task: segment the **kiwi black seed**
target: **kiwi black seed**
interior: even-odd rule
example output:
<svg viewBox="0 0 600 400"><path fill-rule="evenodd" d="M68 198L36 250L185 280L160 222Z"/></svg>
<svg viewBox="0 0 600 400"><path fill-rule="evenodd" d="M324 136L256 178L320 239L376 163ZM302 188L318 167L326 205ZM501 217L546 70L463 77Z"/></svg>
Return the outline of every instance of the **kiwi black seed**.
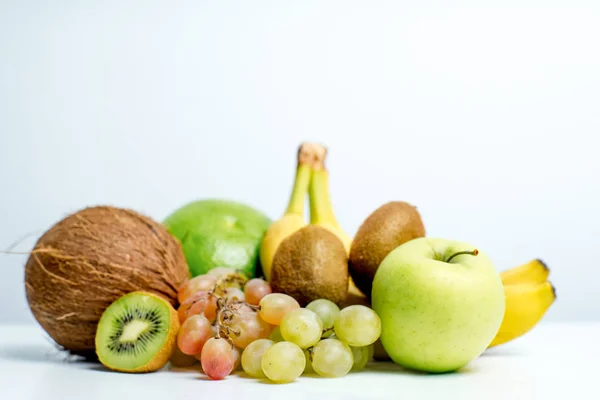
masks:
<svg viewBox="0 0 600 400"><path fill-rule="evenodd" d="M97 356L102 364L113 370L125 372L148 372L160 369L167 363L174 349L179 325L177 314L169 302L159 296L144 292L132 292L118 299L105 310L99 322L95 340Z"/></svg>
<svg viewBox="0 0 600 400"><path fill-rule="evenodd" d="M325 298L339 305L345 300L348 292L348 282L349 278L346 252L343 244L338 237L326 229L315 225L308 225L286 238L279 246L274 257L270 282L274 291L284 293L293 297L303 306L316 299Z"/></svg>
<svg viewBox="0 0 600 400"><path fill-rule="evenodd" d="M413 205L405 202L396 201L387 203L376 210L363 222L353 240L349 258L349 267L351 276L358 288L369 297L371 296L372 284L376 271L383 260L390 252L400 245L413 239L425 236L425 228L419 212Z"/></svg>

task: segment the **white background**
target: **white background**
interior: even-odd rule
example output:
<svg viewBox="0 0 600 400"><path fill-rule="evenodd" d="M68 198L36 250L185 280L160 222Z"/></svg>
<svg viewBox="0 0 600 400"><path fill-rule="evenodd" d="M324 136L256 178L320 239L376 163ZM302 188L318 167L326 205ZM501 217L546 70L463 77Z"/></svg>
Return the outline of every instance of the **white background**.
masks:
<svg viewBox="0 0 600 400"><path fill-rule="evenodd" d="M351 235L369 213L388 200L405 200L419 206L429 235L472 242L492 257L500 271L539 256L548 263L559 298L546 317L550 320L600 320L598 247L600 243L600 167L598 139L600 132L600 5L593 1L488 1L485 9L473 2L425 1L414 7L398 1L84 1L0 0L0 249L4 249L31 232L14 250L29 251L43 231L67 214L89 205L109 204L136 209L160 220L186 202L200 198L230 198L254 205L276 219L284 210L294 172L296 147L303 140L321 141L330 148L331 191L337 217ZM24 297L23 272L24 256L0 255L0 322L33 322Z"/></svg>

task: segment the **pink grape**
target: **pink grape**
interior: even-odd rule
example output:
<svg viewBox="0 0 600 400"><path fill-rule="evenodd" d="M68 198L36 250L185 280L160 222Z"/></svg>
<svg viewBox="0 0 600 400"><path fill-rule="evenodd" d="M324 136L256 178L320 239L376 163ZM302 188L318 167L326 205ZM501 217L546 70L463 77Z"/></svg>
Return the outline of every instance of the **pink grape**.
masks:
<svg viewBox="0 0 600 400"><path fill-rule="evenodd" d="M181 286L178 292L178 300L180 304L184 303L188 299L195 294L200 291L207 291L211 290L214 286L217 278L213 276L209 275L200 275L189 280Z"/></svg>
<svg viewBox="0 0 600 400"><path fill-rule="evenodd" d="M193 315L185 320L178 333L177 342L179 348L184 354L191 355L195 355L201 353L203 347L212 335L211 324L203 315Z"/></svg>
<svg viewBox="0 0 600 400"><path fill-rule="evenodd" d="M243 349L247 347L251 343L256 340L264 338L268 338L273 327L263 320L255 311L251 313L247 313L234 315L233 319L229 325L233 330L238 330L240 334L239 336L233 333L230 336L236 347Z"/></svg>
<svg viewBox="0 0 600 400"><path fill-rule="evenodd" d="M200 359L203 371L210 378L214 380L222 380L233 371L235 360L235 356L231 344L225 339L213 337L209 339L204 346L202 350Z"/></svg>
<svg viewBox="0 0 600 400"><path fill-rule="evenodd" d="M246 302L252 305L258 305L261 299L265 296L272 293L272 289L270 285L265 280L258 278L254 278L247 282L244 288L244 293L246 298Z"/></svg>
<svg viewBox="0 0 600 400"><path fill-rule="evenodd" d="M241 350L236 347L235 347L231 350L233 351L234 359L234 364L233 371L235 371L240 367L241 363Z"/></svg>
<svg viewBox="0 0 600 400"><path fill-rule="evenodd" d="M234 358L234 363L233 370L231 371L235 371L240 367L241 363L241 350L236 347L235 346L232 350ZM197 361L200 361L201 357L201 354L199 354L192 358Z"/></svg>
<svg viewBox="0 0 600 400"><path fill-rule="evenodd" d="M254 310L247 305L247 304L242 303L240 304L235 304L230 306L233 308L234 308L235 312L241 314L251 313L255 313L255 310Z"/></svg>
<svg viewBox="0 0 600 400"><path fill-rule="evenodd" d="M262 319L268 323L274 325L279 325L283 317L287 312L300 307L299 303L292 297L285 294L275 293L264 296L259 303L260 309L259 314Z"/></svg>
<svg viewBox="0 0 600 400"><path fill-rule="evenodd" d="M206 304L208 300L208 292L197 292L194 296L190 297L179 306L178 311L178 315L180 323L183 323L189 316L203 314Z"/></svg>
<svg viewBox="0 0 600 400"><path fill-rule="evenodd" d="M204 309L204 314L207 319L212 322L215 320L217 311L217 297L210 294L206 305Z"/></svg>

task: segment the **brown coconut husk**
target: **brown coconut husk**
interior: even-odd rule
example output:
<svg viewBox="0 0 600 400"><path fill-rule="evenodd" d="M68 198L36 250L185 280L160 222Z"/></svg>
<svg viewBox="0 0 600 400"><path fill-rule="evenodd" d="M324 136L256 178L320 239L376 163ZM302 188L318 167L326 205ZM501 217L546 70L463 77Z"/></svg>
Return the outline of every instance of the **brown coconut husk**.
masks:
<svg viewBox="0 0 600 400"><path fill-rule="evenodd" d="M177 290L190 275L180 243L162 225L134 211L105 206L84 209L67 217L49 229L39 240L31 253L26 265L25 273L26 295L32 312L38 322L58 345L74 354L90 357L94 356L94 341L97 324L104 310L118 298L130 292L141 290L164 296L173 306L177 306Z"/></svg>

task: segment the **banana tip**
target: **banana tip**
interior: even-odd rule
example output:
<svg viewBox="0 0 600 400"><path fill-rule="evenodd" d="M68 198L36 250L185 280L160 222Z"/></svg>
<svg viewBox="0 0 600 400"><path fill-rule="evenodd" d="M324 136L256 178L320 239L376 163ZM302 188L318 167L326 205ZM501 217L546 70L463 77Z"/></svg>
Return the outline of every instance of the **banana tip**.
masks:
<svg viewBox="0 0 600 400"><path fill-rule="evenodd" d="M552 290L554 298L555 299L557 299L557 294L555 286L551 283L550 283Z"/></svg>
<svg viewBox="0 0 600 400"><path fill-rule="evenodd" d="M540 263L546 271L549 271L549 268L547 264L542 260L538 258L538 259L535 260Z"/></svg>

